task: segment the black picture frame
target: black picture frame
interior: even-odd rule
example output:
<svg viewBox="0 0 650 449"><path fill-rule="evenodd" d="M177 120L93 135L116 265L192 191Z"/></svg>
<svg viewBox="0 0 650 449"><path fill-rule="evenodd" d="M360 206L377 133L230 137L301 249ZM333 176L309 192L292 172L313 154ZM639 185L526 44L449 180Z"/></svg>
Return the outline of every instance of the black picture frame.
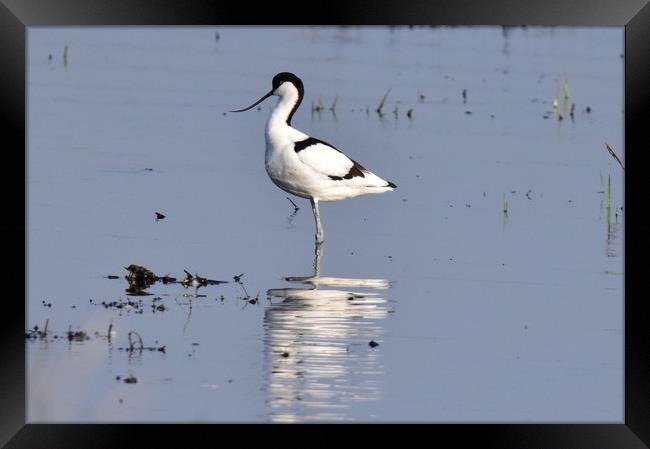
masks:
<svg viewBox="0 0 650 449"><path fill-rule="evenodd" d="M263 4L226 3L213 1L35 0L0 0L0 33L2 120L5 137L17 138L4 151L5 173L19 178L25 172L25 114L26 28L32 26L123 25L196 25L293 23L297 24L498 25L625 26L625 190L626 194L625 257L625 421L619 424L539 424L433 425L425 430L425 442L452 441L456 447L472 441L483 447L514 448L641 448L650 446L650 333L644 311L643 250L649 247L650 224L635 200L647 198L648 185L641 173L641 156L649 149L645 138L650 96L650 3L646 0L550 0L522 1L512 0L386 1L364 2L360 0L317 4L274 2ZM136 436L146 436L150 447L171 437L199 435L206 444L225 442L226 427L242 436L247 429L236 426L204 426L198 429L193 425L46 425L26 424L25 381L25 307L15 295L5 294L0 331L0 394L3 404L0 414L0 443L9 447L133 447ZM24 180L4 175L2 179L4 205L0 226L7 241L14 243L15 250L4 257L9 263L4 275L13 282L21 260L25 269L26 231L25 196L14 193ZM298 426L318 432L318 444L340 443L339 426ZM368 433L381 439L388 433L400 432L411 441L411 428L383 425L373 427ZM265 425L264 430L278 443L287 438L287 429Z"/></svg>

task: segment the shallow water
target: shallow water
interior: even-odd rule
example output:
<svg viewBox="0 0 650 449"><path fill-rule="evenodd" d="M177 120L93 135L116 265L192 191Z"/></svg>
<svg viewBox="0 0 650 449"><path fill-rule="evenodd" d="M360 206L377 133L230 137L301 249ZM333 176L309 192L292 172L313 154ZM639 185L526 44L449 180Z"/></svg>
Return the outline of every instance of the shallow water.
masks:
<svg viewBox="0 0 650 449"><path fill-rule="evenodd" d="M26 341L29 422L316 421L540 422L623 422L623 173L604 147L607 141L623 159L623 29L491 28L219 28L31 28L28 33L27 329L48 322L49 338ZM305 81L306 97L293 126L333 144L399 188L394 192L321 205L325 236L319 279L313 279L314 225L309 203L295 197L298 213L265 173L263 128L273 101L241 115L222 112L251 104L269 89L272 75L291 70ZM144 308L107 309L97 303L127 299L124 266L143 265L157 274L183 278L183 270L231 283L200 288L194 299L180 284L154 284L141 299ZM165 351L127 351L129 330L139 332L146 346L165 346ZM91 340L67 342L68 327L88 331ZM390 87L382 118L373 111ZM606 193L610 176L612 196L608 225ZM571 93L568 102L562 97L565 78ZM130 374L138 378L136 385L121 381ZM312 113L311 105L320 101L325 109ZM153 303L166 305L165 311L152 311ZM231 278L242 273L243 288ZM244 302L245 291L259 302ZM156 222L154 211L167 215Z"/></svg>

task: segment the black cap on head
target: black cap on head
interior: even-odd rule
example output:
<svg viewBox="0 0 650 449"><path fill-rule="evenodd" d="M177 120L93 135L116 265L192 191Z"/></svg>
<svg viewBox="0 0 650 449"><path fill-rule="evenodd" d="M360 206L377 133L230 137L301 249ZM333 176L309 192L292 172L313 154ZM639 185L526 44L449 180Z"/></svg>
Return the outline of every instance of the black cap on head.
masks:
<svg viewBox="0 0 650 449"><path fill-rule="evenodd" d="M282 83L286 82L290 82L295 85L301 95L304 91L303 84L301 80L295 74L288 72L282 72L277 74L273 77L272 84L273 90L277 89Z"/></svg>
<svg viewBox="0 0 650 449"><path fill-rule="evenodd" d="M267 98L274 94L277 88L281 86L283 83L288 82L292 83L298 91L298 97L289 114L286 120L286 124L290 125L292 117L301 103L304 95L304 89L302 81L295 74L288 72L282 72L277 74L273 78L271 91L266 94L256 102L247 108L230 111L231 112L241 112L249 110L263 101Z"/></svg>

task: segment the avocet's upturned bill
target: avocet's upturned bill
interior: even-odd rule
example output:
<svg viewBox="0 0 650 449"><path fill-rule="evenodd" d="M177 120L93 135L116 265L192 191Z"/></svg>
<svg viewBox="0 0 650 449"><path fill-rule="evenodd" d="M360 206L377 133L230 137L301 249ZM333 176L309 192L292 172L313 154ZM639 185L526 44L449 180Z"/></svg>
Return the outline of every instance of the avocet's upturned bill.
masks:
<svg viewBox="0 0 650 449"><path fill-rule="evenodd" d="M310 199L316 223L316 242L320 244L324 240L318 205L319 201L337 201L362 195L382 193L396 189L396 185L379 177L328 143L304 134L291 126L291 119L303 100L304 90L302 81L294 74L287 72L282 72L273 77L271 90L258 101L246 108L229 112L242 112L251 109L272 95L280 97L267 122L265 132L266 145L265 164L268 175L277 186L291 194Z"/></svg>

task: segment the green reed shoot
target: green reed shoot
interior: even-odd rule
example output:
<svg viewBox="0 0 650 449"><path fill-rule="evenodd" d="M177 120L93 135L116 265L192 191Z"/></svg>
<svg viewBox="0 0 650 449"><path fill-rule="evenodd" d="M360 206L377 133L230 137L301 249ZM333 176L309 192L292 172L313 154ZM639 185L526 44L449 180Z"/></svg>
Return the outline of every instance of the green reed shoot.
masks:
<svg viewBox="0 0 650 449"><path fill-rule="evenodd" d="M612 232L611 213L612 194L611 191L611 178L609 174L608 177L608 182L606 194L606 213L608 232Z"/></svg>
<svg viewBox="0 0 650 449"><path fill-rule="evenodd" d="M570 91L568 81L565 78L563 86L563 92L565 100L570 98Z"/></svg>

